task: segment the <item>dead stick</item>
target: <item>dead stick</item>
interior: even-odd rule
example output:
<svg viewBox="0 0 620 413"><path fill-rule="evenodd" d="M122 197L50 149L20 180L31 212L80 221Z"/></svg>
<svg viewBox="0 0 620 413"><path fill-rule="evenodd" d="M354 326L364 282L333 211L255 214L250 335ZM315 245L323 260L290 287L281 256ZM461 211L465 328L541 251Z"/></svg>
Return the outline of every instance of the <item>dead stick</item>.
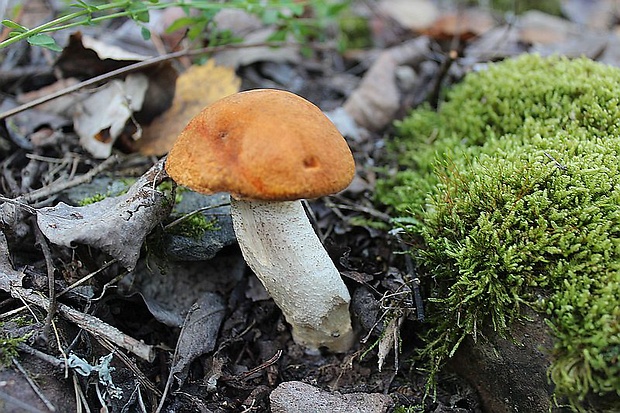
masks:
<svg viewBox="0 0 620 413"><path fill-rule="evenodd" d="M4 119L47 102L65 95L71 93L75 92L89 86L95 85L116 77L152 66L166 61L188 56L217 52L228 49L235 49L259 47L281 47L286 46L291 47L300 47L299 44L280 42L262 42L264 43L246 44L236 44L208 47L195 50L184 50L156 57L135 63L89 79L69 87L31 101L4 112L0 114L0 120Z"/></svg>
<svg viewBox="0 0 620 413"><path fill-rule="evenodd" d="M58 303L57 308L58 313L68 320L82 328L94 336L103 338L147 361L152 362L155 356L154 348L151 346L139 341L132 337L125 334L116 328L111 326L94 316L76 310L71 307L64 304ZM15 298L21 298L25 301L43 308L49 308L50 304L50 300L33 292L32 290L17 286L11 286L11 295Z"/></svg>
<svg viewBox="0 0 620 413"><path fill-rule="evenodd" d="M39 245L43 253L47 269L48 282L49 298L50 305L47 309L47 315L45 320L43 332L45 340L49 340L52 320L56 312L55 276L55 270L51 251L48 244L37 223L36 219L33 219L33 225L36 243Z"/></svg>
<svg viewBox="0 0 620 413"><path fill-rule="evenodd" d="M52 404L39 387L29 375L16 358L12 358L12 362L23 375L30 386L35 393L39 398L45 405L47 409L51 412L55 412L57 411L56 407Z"/></svg>
<svg viewBox="0 0 620 413"><path fill-rule="evenodd" d="M83 183L89 182L98 174L120 162L118 156L111 156L84 174L70 180L57 181L47 186L38 189L23 195L15 199L16 201L20 201L27 204L50 196L51 195L61 192L69 188L77 186Z"/></svg>

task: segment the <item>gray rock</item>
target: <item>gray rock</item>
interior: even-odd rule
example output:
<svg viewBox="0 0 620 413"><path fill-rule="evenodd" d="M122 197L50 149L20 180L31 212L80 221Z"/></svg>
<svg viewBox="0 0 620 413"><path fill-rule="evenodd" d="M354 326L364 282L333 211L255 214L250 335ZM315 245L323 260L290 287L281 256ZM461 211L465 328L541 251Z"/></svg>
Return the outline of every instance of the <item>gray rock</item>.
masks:
<svg viewBox="0 0 620 413"><path fill-rule="evenodd" d="M342 394L338 392L328 392L299 381L291 381L280 384L270 395L271 409L272 413L384 413L394 404L389 396L377 393L360 393Z"/></svg>

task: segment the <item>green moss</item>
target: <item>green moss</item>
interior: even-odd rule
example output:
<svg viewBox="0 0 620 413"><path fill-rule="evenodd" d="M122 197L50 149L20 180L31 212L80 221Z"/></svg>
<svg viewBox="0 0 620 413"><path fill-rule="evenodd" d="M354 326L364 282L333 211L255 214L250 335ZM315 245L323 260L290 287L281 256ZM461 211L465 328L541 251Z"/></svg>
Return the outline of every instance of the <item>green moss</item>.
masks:
<svg viewBox="0 0 620 413"><path fill-rule="evenodd" d="M109 197L116 197L125 194L134 183L135 183L136 179L134 178L120 178L115 180L111 180L107 185L105 193L97 192L90 196L81 199L77 202L79 206L84 206L88 205L93 204ZM96 186L100 188L100 185Z"/></svg>
<svg viewBox="0 0 620 413"><path fill-rule="evenodd" d="M517 14L521 14L530 10L538 10L552 15L561 16L562 14L562 8L561 1L557 0L549 0L545 1L535 0L491 0L488 4L490 9L497 12L507 12ZM464 3L465 6L479 7L482 3L478 0L474 1L470 0Z"/></svg>
<svg viewBox="0 0 620 413"><path fill-rule="evenodd" d="M173 226L168 231L172 233L189 237L196 239L200 239L205 231L215 230L219 229L217 225L217 218L207 219L203 214L198 212L185 216L183 221Z"/></svg>
<svg viewBox="0 0 620 413"><path fill-rule="evenodd" d="M495 10L507 12L514 12L515 14L519 14L529 10L539 10L549 14L560 16L562 13L561 6L561 2L557 0L546 1L534 0L491 0L491 7Z"/></svg>
<svg viewBox="0 0 620 413"><path fill-rule="evenodd" d="M369 23L367 18L356 16L347 11L343 13L343 16L337 21L340 29L340 35L338 40L339 50L364 49L372 47L372 35Z"/></svg>
<svg viewBox="0 0 620 413"><path fill-rule="evenodd" d="M18 337L11 337L7 334L3 333L0 337L0 365L6 366L12 364L12 359L18 356L18 352L19 344L24 342L29 338L30 334ZM4 322L0 325L3 326Z"/></svg>
<svg viewBox="0 0 620 413"><path fill-rule="evenodd" d="M395 407L394 412L395 413L418 413L426 411L424 405L417 405L415 406L401 406Z"/></svg>
<svg viewBox="0 0 620 413"><path fill-rule="evenodd" d="M527 54L470 75L446 94L446 99L437 112L421 107L398 125L399 135L392 148L404 170L380 183L377 193L380 200L391 206L421 248L412 251L433 283L429 313L432 328L424 355L432 359L435 372L466 336L475 336L482 323L489 319L497 331L508 336L510 323L520 317L524 304L546 314L555 342L550 376L559 395L568 396L575 405L592 393L601 396L620 393L620 177L618 154L620 147L620 70L584 59L544 58Z"/></svg>
<svg viewBox="0 0 620 413"><path fill-rule="evenodd" d="M80 200L78 203L79 206L84 206L88 205L93 204L107 198L107 195L106 195L98 193Z"/></svg>

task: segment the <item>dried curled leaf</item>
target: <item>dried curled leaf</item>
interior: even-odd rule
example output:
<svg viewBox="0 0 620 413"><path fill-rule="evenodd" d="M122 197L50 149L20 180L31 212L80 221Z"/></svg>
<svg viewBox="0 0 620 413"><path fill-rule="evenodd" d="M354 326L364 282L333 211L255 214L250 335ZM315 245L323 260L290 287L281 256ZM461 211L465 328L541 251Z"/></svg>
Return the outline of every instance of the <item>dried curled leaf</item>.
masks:
<svg viewBox="0 0 620 413"><path fill-rule="evenodd" d="M137 262L143 242L152 229L170 213L173 203L164 193L155 188L166 176L161 160L135 182L126 194L116 197L110 197L89 205L76 207L61 203L53 207L42 208L37 211L37 222L43 234L53 243L65 246L72 246L78 243L97 248L115 258L127 269L133 269Z"/></svg>
<svg viewBox="0 0 620 413"><path fill-rule="evenodd" d="M175 95L170 109L143 129L142 137L136 141L136 147L142 154L159 156L168 152L179 134L191 119L205 107L222 98L238 91L241 83L234 70L226 67L216 65L212 59L204 65L191 67L177 79Z"/></svg>
<svg viewBox="0 0 620 413"><path fill-rule="evenodd" d="M14 270L9 257L8 245L6 237L2 231L0 231L0 289L6 292L10 291L12 285L21 285L21 281L23 277L23 273L19 271Z"/></svg>

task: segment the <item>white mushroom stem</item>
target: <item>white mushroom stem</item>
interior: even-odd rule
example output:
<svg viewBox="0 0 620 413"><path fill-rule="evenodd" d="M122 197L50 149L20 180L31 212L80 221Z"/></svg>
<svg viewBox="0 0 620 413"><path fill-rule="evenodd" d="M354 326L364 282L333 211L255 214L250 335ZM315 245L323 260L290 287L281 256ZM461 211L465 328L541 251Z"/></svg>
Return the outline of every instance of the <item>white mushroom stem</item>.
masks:
<svg viewBox="0 0 620 413"><path fill-rule="evenodd" d="M231 211L234 229L242 252L247 263L263 284L270 295L282 311L287 321L292 327L292 332L295 342L304 346L310 350L316 350L323 346L335 352L343 352L349 349L353 341L353 335L349 310L350 295L340 275L311 226L300 201L275 202L231 199Z"/></svg>

